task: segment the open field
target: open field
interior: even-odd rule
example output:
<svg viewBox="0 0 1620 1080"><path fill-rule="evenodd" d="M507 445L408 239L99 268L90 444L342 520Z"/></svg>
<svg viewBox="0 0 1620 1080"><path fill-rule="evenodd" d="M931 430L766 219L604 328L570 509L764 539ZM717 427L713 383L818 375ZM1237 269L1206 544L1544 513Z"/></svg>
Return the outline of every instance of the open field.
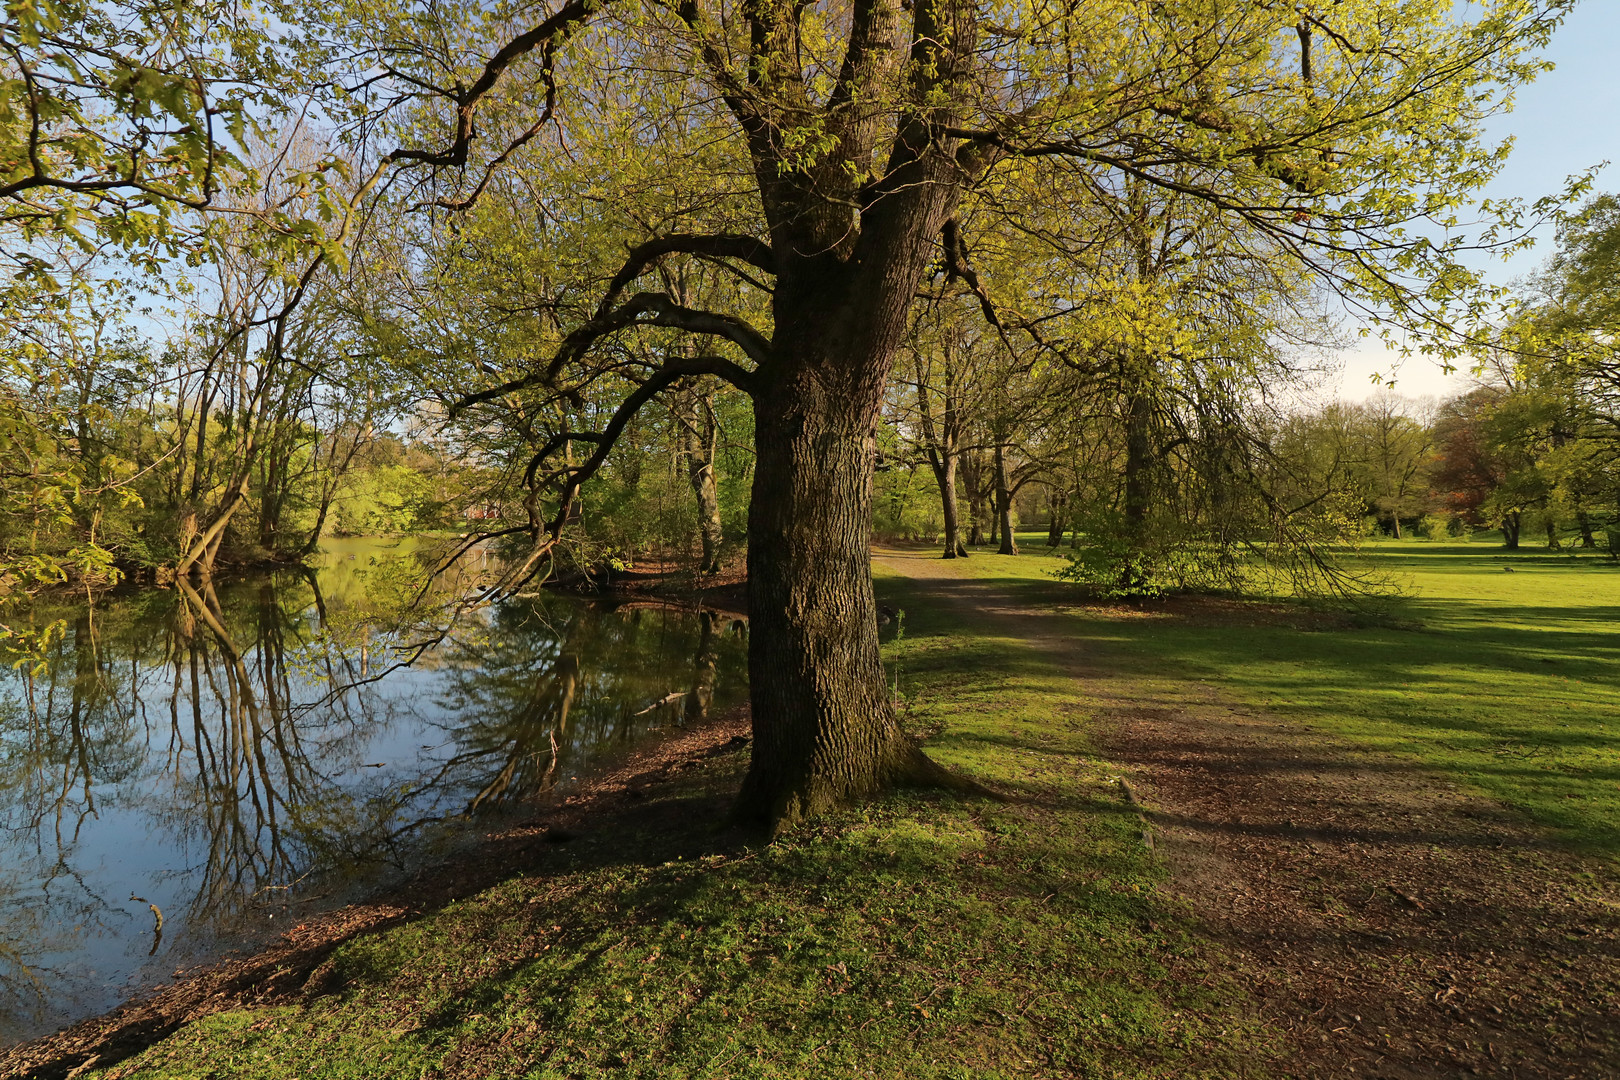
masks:
<svg viewBox="0 0 1620 1080"><path fill-rule="evenodd" d="M1315 1078L1500 1076L1518 1078L1611 1075L1620 1059L1620 877L1612 860L1596 854L1610 826L1600 799L1581 830L1554 831L1493 797L1462 762L1438 754L1430 740L1367 739L1343 712L1287 704L1288 685L1322 669L1341 684L1324 688L1337 708L1365 669L1332 648L1394 647L1353 620L1291 605L1184 599L1139 606L1087 603L1039 576L1041 558L940 560L928 552L889 551L879 556L880 594L917 608L908 641L940 644L940 669L971 681L974 653L955 659L951 645L995 634L1023 653L1058 663L1083 693L1083 705L1066 721L1085 727L1097 747L1139 790L1145 823L1169 874L1161 888L1186 906L1185 919L1213 970L1239 983L1278 1056L1272 1075ZM945 761L971 758L977 738L945 727L930 748ZM931 720L930 671L906 706L919 723ZM1415 667L1441 667L1449 654L1433 648L1406 658ZM897 675L904 688L908 655L901 649ZM1590 792L1601 781L1585 774L1576 778Z"/></svg>
<svg viewBox="0 0 1620 1080"><path fill-rule="evenodd" d="M1031 534L1023 556L974 554L972 575L1004 585L1032 603L1061 609L1073 618L1072 631L1105 652L1111 664L1147 679L1196 677L1234 699L1304 721L1363 745L1416 759L1520 809L1585 850L1620 858L1620 567L1603 556L1529 548L1510 553L1496 545L1385 541L1367 544L1363 563L1389 575L1408 595L1377 613L1340 619L1286 605L1244 611L1218 602L1091 605L1073 603L1070 589L1049 576L1063 562Z"/></svg>

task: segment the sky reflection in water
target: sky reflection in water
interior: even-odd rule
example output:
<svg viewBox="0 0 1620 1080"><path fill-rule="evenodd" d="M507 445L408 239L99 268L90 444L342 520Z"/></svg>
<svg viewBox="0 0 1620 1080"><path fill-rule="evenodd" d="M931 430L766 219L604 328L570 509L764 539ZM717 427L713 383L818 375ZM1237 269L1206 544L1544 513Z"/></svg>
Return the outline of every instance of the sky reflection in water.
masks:
<svg viewBox="0 0 1620 1080"><path fill-rule="evenodd" d="M382 577L364 554L356 561L341 556L316 574L291 573L219 584L215 591L148 590L80 605L43 604L29 615L37 627L61 619L64 631L40 669L0 667L0 1043L26 1038L112 1007L143 983L165 979L175 969L379 879L379 868L406 862L429 840L454 837L442 820L497 811L575 774L587 760L660 727L690 722L741 699L745 686L745 630L730 618L650 605L613 606L546 594L479 611L409 667L394 668L391 645L402 639L367 621L366 598ZM164 915L160 936L151 904Z"/></svg>

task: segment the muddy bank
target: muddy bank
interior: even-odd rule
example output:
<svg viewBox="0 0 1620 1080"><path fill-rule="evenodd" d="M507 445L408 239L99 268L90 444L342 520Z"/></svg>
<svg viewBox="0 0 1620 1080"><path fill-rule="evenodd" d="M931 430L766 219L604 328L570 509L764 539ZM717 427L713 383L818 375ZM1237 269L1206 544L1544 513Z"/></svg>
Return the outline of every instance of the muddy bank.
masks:
<svg viewBox="0 0 1620 1080"><path fill-rule="evenodd" d="M0 1050L0 1077L53 1080L116 1064L202 1017L241 1008L292 1003L336 988L325 985L323 965L337 948L349 941L410 919L544 864L547 854L577 842L611 842L614 817L646 799L646 793L675 782L687 771L717 756L741 753L750 741L747 707L739 707L697 727L630 751L621 760L579 780L566 794L536 802L532 814L489 833L449 859L426 867L403 883L368 900L306 919L261 951L204 965L179 973L175 982L147 993L105 1015L85 1020L58 1033Z"/></svg>

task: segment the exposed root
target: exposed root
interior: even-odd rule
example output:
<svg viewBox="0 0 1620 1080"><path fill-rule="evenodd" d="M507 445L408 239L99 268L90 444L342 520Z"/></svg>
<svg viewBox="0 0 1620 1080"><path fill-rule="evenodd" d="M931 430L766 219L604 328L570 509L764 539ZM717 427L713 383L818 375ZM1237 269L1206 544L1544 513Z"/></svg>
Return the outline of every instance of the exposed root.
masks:
<svg viewBox="0 0 1620 1080"><path fill-rule="evenodd" d="M865 782L852 784L848 779L806 771L768 793L761 791L761 782L752 774L745 780L729 824L744 828L761 828L773 839L803 822L841 806L858 804L898 788L943 790L1005 803L1011 798L931 760L916 743L900 735L900 744L890 756L890 763L867 775Z"/></svg>
<svg viewBox="0 0 1620 1080"><path fill-rule="evenodd" d="M940 789L1002 803L1011 801L1010 797L994 790L962 774L949 770L926 755L919 746L913 744L902 763L895 780L896 786Z"/></svg>

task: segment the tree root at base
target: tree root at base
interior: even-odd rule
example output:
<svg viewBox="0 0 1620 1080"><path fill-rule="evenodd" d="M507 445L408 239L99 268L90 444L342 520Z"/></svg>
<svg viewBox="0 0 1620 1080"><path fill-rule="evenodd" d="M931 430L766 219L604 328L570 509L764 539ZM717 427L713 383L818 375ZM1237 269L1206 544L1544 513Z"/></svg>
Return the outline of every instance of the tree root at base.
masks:
<svg viewBox="0 0 1620 1080"><path fill-rule="evenodd" d="M763 827L771 837L780 835L794 826L840 806L859 804L896 789L936 789L1002 803L1011 802L1011 798L959 773L951 771L928 757L918 745L908 741L895 755L895 760L867 784L857 789L839 789L825 778L803 777L795 784L787 785L763 806L757 789L751 791L747 780L732 815L731 824L744 827Z"/></svg>
<svg viewBox="0 0 1620 1080"><path fill-rule="evenodd" d="M934 788L1002 803L1012 802L1010 797L994 790L966 776L948 769L927 756L920 747L913 745L906 757L895 780L895 786L914 788Z"/></svg>

